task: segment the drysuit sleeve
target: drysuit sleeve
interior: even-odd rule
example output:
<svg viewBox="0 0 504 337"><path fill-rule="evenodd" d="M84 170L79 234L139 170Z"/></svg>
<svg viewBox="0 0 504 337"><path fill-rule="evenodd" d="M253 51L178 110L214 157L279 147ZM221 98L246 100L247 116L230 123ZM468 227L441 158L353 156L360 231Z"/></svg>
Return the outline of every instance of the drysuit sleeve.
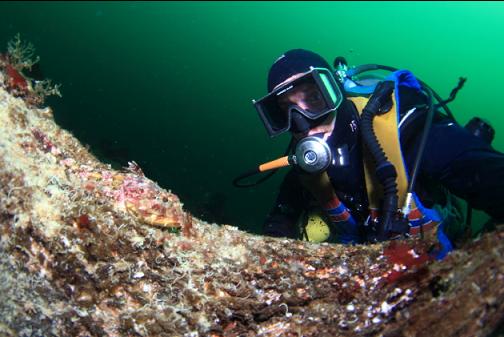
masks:
<svg viewBox="0 0 504 337"><path fill-rule="evenodd" d="M279 237L297 238L298 234L297 224L303 208L304 208L303 191L301 184L294 170L290 170L286 175L282 183L273 208L268 215L263 225L263 234L268 236Z"/></svg>
<svg viewBox="0 0 504 337"><path fill-rule="evenodd" d="M424 174L428 177L438 181L452 193L466 200L473 207L484 211L498 221L504 221L504 154L494 149L487 143L461 126L448 119L433 122L426 145L420 173ZM410 151L410 162L413 161L416 151Z"/></svg>

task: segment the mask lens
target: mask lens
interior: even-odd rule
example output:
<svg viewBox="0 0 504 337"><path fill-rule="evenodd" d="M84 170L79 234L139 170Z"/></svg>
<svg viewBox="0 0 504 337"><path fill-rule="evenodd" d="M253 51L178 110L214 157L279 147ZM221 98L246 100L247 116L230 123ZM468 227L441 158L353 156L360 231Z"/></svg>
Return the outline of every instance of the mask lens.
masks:
<svg viewBox="0 0 504 337"><path fill-rule="evenodd" d="M328 76L328 75L324 73L320 73L320 78L326 90L332 104L338 106L342 98L341 92L339 91L339 87L334 87L332 83L331 85L331 80ZM334 78L333 81L334 83Z"/></svg>
<svg viewBox="0 0 504 337"><path fill-rule="evenodd" d="M270 135L275 135L285 131L289 128L290 124L289 111L280 106L278 99L272 95L268 95L255 103L255 106L258 112Z"/></svg>
<svg viewBox="0 0 504 337"><path fill-rule="evenodd" d="M343 98L342 94L332 75L328 70L320 68L314 68L298 78L291 81L279 87L260 100L254 103L257 110L270 135L276 135L288 130L291 125L291 111L295 110L299 112L307 118L313 120L320 118L337 109Z"/></svg>
<svg viewBox="0 0 504 337"><path fill-rule="evenodd" d="M316 118L326 111L327 111L327 105L323 95L314 81L306 81L302 83L298 83L295 87L279 96L278 95L279 106L283 109L287 110L294 109L300 111L302 114L311 119Z"/></svg>

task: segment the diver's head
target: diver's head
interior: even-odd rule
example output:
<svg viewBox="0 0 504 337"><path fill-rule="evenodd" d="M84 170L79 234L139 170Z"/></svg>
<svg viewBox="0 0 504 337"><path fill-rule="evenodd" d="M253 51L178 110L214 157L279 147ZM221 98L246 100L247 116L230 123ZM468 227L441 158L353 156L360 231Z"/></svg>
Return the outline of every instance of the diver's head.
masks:
<svg viewBox="0 0 504 337"><path fill-rule="evenodd" d="M270 94L276 86L284 82L295 75L304 73L310 70L310 67L317 68L324 68L332 72L332 69L327 61L319 55L311 51L300 49L293 49L286 52L276 59L276 60L270 68L268 75L267 89Z"/></svg>
<svg viewBox="0 0 504 337"><path fill-rule="evenodd" d="M288 51L278 58L271 67L268 76L268 95L253 102L269 134L274 136L290 130L297 138L318 133L324 133L329 134L334 124L336 110L343 100L343 95L338 83L334 80L332 68L319 54L303 49L294 49Z"/></svg>

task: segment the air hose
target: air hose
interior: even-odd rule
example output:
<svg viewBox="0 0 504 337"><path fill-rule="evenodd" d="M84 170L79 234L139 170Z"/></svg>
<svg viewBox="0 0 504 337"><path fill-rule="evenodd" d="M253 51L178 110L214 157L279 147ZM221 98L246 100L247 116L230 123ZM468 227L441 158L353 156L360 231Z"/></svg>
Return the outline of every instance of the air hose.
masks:
<svg viewBox="0 0 504 337"><path fill-rule="evenodd" d="M376 164L376 174L384 190L384 196L381 220L378 227L376 240L386 240L391 233L405 233L408 229L406 219L394 219L398 208L398 190L396 181L397 173L392 163L390 163L379 143L373 128L373 118L377 115L384 113L383 108L389 100L394 88L394 81L385 81L379 83L363 111L361 118L363 140L371 154ZM424 130L417 153L407 192L406 203L402 211L406 216L409 212L410 204L418 172L425 148L434 113L434 106L432 103L432 91L427 87L422 88L426 93L428 97L428 111L424 127Z"/></svg>
<svg viewBox="0 0 504 337"><path fill-rule="evenodd" d="M396 181L397 173L395 167L388 159L385 153L381 147L373 128L373 120L375 116L387 112L382 109L390 102L392 93L395 85L393 81L383 81L378 84L373 94L370 98L362 113L361 118L362 137L365 144L376 164L376 174L378 179L383 187L384 193L384 198L382 208L381 219L376 230L376 237L370 238L373 241L380 241L387 240L390 233L395 232L401 233L406 230L405 226L397 227L405 221L398 223L394 219L397 213L398 205L398 189Z"/></svg>
<svg viewBox="0 0 504 337"><path fill-rule="evenodd" d="M434 105L432 102L432 92L430 88L424 87L423 89L426 93L428 97L428 110L424 126L424 129L413 167L411 175L410 181L407 192L407 197L406 202L403 209L403 214L408 214L410 210L411 199L412 197L419 169L421 163L423 158L423 155L432 123L434 114Z"/></svg>
<svg viewBox="0 0 504 337"><path fill-rule="evenodd" d="M451 91L449 99L444 100L431 88L424 82L418 78L417 79L423 88L430 90L431 94L438 102L434 108L436 109L442 107L446 114L448 116L454 121L456 121L450 109L446 104L454 100L457 93L463 86L466 80L464 77L460 77L457 86ZM358 75L365 72L377 70L383 70L393 72L398 70L398 68L383 65L375 64L365 64L347 70L345 76L350 79L354 76Z"/></svg>
<svg viewBox="0 0 504 337"><path fill-rule="evenodd" d="M248 187L261 181L247 185L240 183L240 181L253 175L269 171L275 172L280 168L290 166L297 166L303 171L310 174L318 174L325 171L331 163L333 158L331 150L325 141L316 135L312 135L304 138L297 142L293 155L286 155L282 157L262 164L236 178L232 183L237 187ZM261 180L264 181L265 177Z"/></svg>
<svg viewBox="0 0 504 337"><path fill-rule="evenodd" d="M277 172L279 167L286 166L285 164L281 164L277 168L267 169L271 171L263 177L254 182L250 183L242 183L241 181L254 175L264 172L264 171L258 168L255 168L246 172L235 178L232 182L233 186L240 188L246 188L255 186L260 184L268 179ZM294 140L295 139L291 138L286 149L284 153L284 157L281 157L285 160L287 156L290 152L293 146Z"/></svg>

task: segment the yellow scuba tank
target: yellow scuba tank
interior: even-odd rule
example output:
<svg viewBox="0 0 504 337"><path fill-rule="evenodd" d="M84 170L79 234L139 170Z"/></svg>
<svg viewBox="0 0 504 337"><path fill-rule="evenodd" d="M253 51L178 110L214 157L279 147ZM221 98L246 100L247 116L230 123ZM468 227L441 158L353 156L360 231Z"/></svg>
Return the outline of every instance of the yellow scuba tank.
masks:
<svg viewBox="0 0 504 337"><path fill-rule="evenodd" d="M310 242L319 243L324 242L328 240L330 236L330 228L328 224L322 215L323 214L321 210L314 209L307 212L300 223L301 235L301 240Z"/></svg>

